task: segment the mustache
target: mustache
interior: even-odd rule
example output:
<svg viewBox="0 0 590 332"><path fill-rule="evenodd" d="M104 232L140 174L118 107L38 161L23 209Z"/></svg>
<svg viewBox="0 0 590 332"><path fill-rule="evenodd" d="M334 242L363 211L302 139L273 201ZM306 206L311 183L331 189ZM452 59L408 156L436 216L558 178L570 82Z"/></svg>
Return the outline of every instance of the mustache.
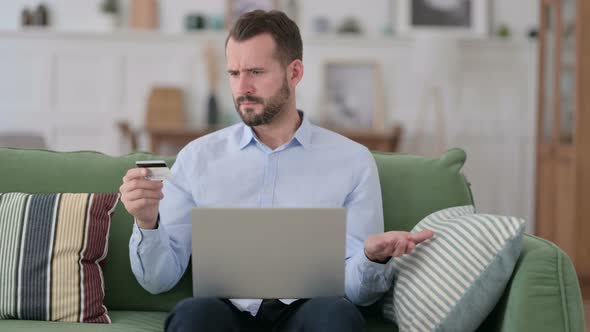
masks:
<svg viewBox="0 0 590 332"><path fill-rule="evenodd" d="M237 104L240 104L244 102L253 102L261 104L263 104L264 100L262 98L254 96L250 96L246 95L247 96L241 96L236 99Z"/></svg>

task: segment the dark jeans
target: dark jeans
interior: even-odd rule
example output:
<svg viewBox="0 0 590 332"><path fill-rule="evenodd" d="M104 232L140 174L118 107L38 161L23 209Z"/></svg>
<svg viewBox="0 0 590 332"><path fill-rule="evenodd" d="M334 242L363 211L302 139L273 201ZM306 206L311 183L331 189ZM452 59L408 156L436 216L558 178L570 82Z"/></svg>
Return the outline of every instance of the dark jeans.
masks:
<svg viewBox="0 0 590 332"><path fill-rule="evenodd" d="M247 331L304 331L308 332L321 331L336 331L340 332L353 331L364 331L365 321L358 309L349 301L340 297L323 297L313 299L299 300L289 305L285 305L277 300L265 301L256 316L241 311L231 304L229 300L214 298L188 298L178 303L166 320L165 331L170 332L199 332L222 331L226 332Z"/></svg>

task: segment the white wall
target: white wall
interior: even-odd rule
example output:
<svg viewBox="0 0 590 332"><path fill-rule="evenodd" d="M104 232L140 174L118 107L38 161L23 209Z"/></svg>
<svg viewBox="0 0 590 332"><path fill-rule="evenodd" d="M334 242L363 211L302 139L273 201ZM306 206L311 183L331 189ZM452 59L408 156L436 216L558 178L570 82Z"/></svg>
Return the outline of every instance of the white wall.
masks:
<svg viewBox="0 0 590 332"><path fill-rule="evenodd" d="M223 52L224 33L175 35L132 33L109 35L81 33L23 32L0 32L0 131L22 130L44 133L50 149L61 151L87 149L100 151L115 155L128 152L114 125L119 120L128 120L136 128L143 127L146 97L154 84L170 84L181 87L186 91L186 111L189 127L205 127L207 83L200 74L205 72L201 54L203 45L213 39L219 51ZM479 211L519 216L531 221L533 201L535 103L536 87L536 48L533 42L507 42L495 40L461 41L459 54L462 67L459 79L453 87L456 93L454 102L443 110L447 132L447 147L460 147L466 150L469 160L465 166L465 172L472 183ZM317 121L322 111L323 65L328 61L374 61L382 67L386 121L400 123L404 129L402 151L429 155L436 142L432 121L423 121L417 126L419 93L411 67L412 43L410 39L375 38L369 39L321 37L308 39L304 46L307 55L305 77L297 91L297 104L313 120ZM227 80L221 80L218 100L224 115L235 115ZM220 61L218 71L222 74L224 64ZM418 139L422 144L412 146ZM432 119L432 111L425 120Z"/></svg>
<svg viewBox="0 0 590 332"><path fill-rule="evenodd" d="M339 25L343 19L349 16L357 17L367 34L374 35L380 35L389 18L389 9L396 6L390 6L388 0L371 0L367 1L351 0L299 0L300 12L300 26L304 35L312 31L313 21L318 16L325 16L335 25ZM0 30L14 30L19 29L20 13L24 6L33 7L42 2L48 4L51 10L52 26L58 30L86 30L92 28L92 23L98 20L100 0L2 0L0 4ZM522 39L529 28L536 25L538 20L538 0L490 0L491 16L493 31L500 24L504 23L511 27L515 36ZM183 30L184 16L189 12L198 12L208 15L223 15L225 6L223 0L160 0L160 30L164 32L179 32ZM120 0L125 13L130 0Z"/></svg>
<svg viewBox="0 0 590 332"><path fill-rule="evenodd" d="M10 33L1 30L18 30L20 11L24 5L36 5L40 0L0 0L0 129L43 129L51 148L59 150L93 149L113 154L125 153L113 124L120 119L130 120L134 126L142 126L146 96L152 83L169 83L184 87L188 92L188 115L190 124L204 124L204 106L207 87L199 73L204 72L200 47L210 36L123 33L116 35L73 33ZM493 22L510 24L518 42L486 40L466 42L461 45L461 78L455 87L455 107L447 107L448 145L465 148L469 158L464 170L471 181L480 211L520 216L532 221L534 170L534 138L536 99L536 49L534 43L523 41L526 30L537 22L537 0L495 0L492 7ZM416 130L416 116L419 100L408 64L411 56L411 40L402 38L337 38L304 36L306 76L297 93L297 103L313 120L321 109L322 65L325 60L356 60L363 59L380 63L384 73L385 105L388 120L402 123L404 128L404 151L419 153L427 152L407 148L417 137L426 136ZM388 2L384 0L355 1L351 0L327 0L319 1L305 0L301 8L301 27L304 35L311 30L311 23L318 14L336 22L356 12L369 35L378 36L386 22ZM52 8L53 29L64 31L89 30L100 16L97 10L100 0L43 0ZM223 0L161 0L161 31L166 33L182 32L185 12L194 11L217 15L223 13ZM234 114L227 82L222 80L220 96L222 111ZM224 32L211 35L222 51ZM426 137L424 145L432 145L434 137Z"/></svg>

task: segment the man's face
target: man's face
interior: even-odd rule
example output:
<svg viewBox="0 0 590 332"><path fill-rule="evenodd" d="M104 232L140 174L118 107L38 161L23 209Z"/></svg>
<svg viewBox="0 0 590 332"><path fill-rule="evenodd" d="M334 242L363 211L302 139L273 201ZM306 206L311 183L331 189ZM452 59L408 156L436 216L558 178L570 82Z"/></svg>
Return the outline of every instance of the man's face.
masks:
<svg viewBox="0 0 590 332"><path fill-rule="evenodd" d="M249 126L257 126L271 123L276 116L286 109L291 94L286 70L274 56L275 48L275 42L269 34L262 34L242 42L237 42L232 39L229 40L226 49L227 65L234 102L237 111L245 124Z"/></svg>

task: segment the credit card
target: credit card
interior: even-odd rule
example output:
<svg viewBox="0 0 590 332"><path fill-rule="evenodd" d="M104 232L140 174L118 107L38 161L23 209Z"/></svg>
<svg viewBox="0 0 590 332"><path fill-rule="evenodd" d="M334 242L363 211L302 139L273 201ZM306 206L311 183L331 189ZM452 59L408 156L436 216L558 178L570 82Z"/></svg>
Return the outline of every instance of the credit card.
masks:
<svg viewBox="0 0 590 332"><path fill-rule="evenodd" d="M173 176L171 171L166 164L165 161L159 160L148 160L146 161L136 161L136 166L141 168L145 168L149 170L150 174L144 178L148 180L160 181L167 180L172 180Z"/></svg>

